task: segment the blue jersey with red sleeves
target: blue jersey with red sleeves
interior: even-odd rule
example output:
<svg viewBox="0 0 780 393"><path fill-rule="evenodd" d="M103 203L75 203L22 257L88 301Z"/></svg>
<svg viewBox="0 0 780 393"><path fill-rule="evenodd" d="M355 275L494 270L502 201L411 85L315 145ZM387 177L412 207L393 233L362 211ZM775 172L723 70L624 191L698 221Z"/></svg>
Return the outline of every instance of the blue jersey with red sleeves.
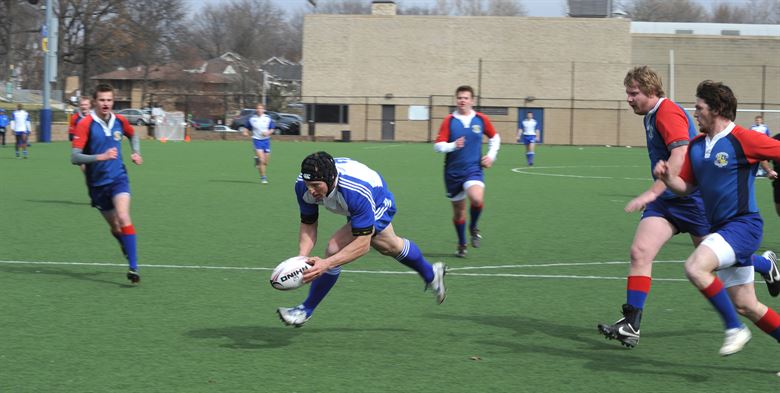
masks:
<svg viewBox="0 0 780 393"><path fill-rule="evenodd" d="M660 160L668 161L673 148L685 145L698 134L693 120L682 107L663 96L656 105L656 107L645 115L644 119L647 147L649 155L651 175L656 163ZM667 199L678 198L676 194L667 189L659 198Z"/></svg>
<svg viewBox="0 0 780 393"><path fill-rule="evenodd" d="M384 180L380 174L361 163L347 158L334 158L338 174L334 188L329 194L320 201L316 201L308 191L300 174L295 185L295 189L300 209L301 216L318 216L318 206L322 205L328 210L337 214L347 216L351 224L353 235L358 236L379 232L388 225L395 211L395 207L393 195L388 189Z"/></svg>
<svg viewBox="0 0 780 393"><path fill-rule="evenodd" d="M121 143L123 136L130 137L134 136L134 130L125 117L111 113L108 123L96 117L94 113L80 121L76 127L72 147L81 149L84 154L93 155L102 154L112 147L117 149L117 159L93 162L86 165L86 174L88 186L99 186L109 184L113 182L122 175L126 175L126 170L122 160L122 154Z"/></svg>
<svg viewBox="0 0 780 393"><path fill-rule="evenodd" d="M84 114L80 112L77 112L72 115L70 119L69 128L68 133L73 135L74 133L75 135L76 128L79 122L83 119L88 116L88 114Z"/></svg>
<svg viewBox="0 0 780 393"><path fill-rule="evenodd" d="M468 173L473 170L481 170L482 147L483 135L489 138L495 136L496 132L488 117L483 114L475 111L473 116L468 116L464 117L459 115L451 114L446 117L441 124L438 136L435 142L453 142L461 137L465 137L465 143L463 148L446 153L445 162L445 172L455 175ZM468 121L466 124L459 118L464 118Z"/></svg>
<svg viewBox="0 0 780 393"><path fill-rule="evenodd" d="M754 193L754 179L759 162L763 160L780 160L780 141L732 124L709 141L706 134L701 134L691 141L685 161L681 169L679 176L689 184L697 185L701 193L708 220L715 230L733 217L751 213L757 213L758 209Z"/></svg>

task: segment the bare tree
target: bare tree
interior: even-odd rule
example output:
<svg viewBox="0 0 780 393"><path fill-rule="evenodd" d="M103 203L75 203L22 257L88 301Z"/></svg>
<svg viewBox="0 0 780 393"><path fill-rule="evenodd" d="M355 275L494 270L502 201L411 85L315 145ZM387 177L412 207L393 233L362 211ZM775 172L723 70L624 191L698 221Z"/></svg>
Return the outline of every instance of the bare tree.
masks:
<svg viewBox="0 0 780 393"><path fill-rule="evenodd" d="M371 4L369 1L359 0L327 0L329 1L319 0L318 5L317 12L325 14L353 14L351 15L367 14L371 14Z"/></svg>
<svg viewBox="0 0 780 393"><path fill-rule="evenodd" d="M521 0L437 0L437 2L429 8L418 6L408 8L400 7L401 11L399 13L403 14L428 15L448 15L471 16L523 16L528 14Z"/></svg>
<svg viewBox="0 0 780 393"><path fill-rule="evenodd" d="M709 19L706 10L700 5L692 0L630 0L622 7L634 21L680 22L705 22Z"/></svg>
<svg viewBox="0 0 780 393"><path fill-rule="evenodd" d="M780 3L776 0L750 0L745 6L747 14L750 16L749 23L766 24L780 24Z"/></svg>
<svg viewBox="0 0 780 393"><path fill-rule="evenodd" d="M3 59L0 72L0 79L7 80L14 76L11 72L18 73L20 68L26 75L25 82L40 83L41 78L32 78L32 72L35 68L40 66L41 60L38 44L40 40L40 31L42 18L41 13L35 6L18 0L1 0L0 5L0 15L7 15L0 24L0 54Z"/></svg>
<svg viewBox="0 0 780 393"><path fill-rule="evenodd" d="M716 23L748 23L751 19L750 13L748 9L743 7L722 3L714 6L710 21Z"/></svg>

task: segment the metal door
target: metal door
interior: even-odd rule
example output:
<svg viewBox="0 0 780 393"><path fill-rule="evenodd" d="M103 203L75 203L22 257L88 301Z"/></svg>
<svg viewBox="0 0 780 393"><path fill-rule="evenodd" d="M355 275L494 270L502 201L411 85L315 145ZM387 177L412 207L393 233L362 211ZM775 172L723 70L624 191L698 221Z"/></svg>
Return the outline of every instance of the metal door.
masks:
<svg viewBox="0 0 780 393"><path fill-rule="evenodd" d="M381 140L394 140L395 122L395 105L382 105L381 136Z"/></svg>

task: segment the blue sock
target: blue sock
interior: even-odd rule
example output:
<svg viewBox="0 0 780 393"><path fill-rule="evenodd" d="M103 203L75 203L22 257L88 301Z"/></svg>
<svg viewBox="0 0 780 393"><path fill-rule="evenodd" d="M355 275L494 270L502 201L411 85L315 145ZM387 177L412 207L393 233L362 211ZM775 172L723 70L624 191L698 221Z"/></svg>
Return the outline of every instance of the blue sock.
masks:
<svg viewBox="0 0 780 393"><path fill-rule="evenodd" d="M433 281L434 275L432 265L426 261L418 247L415 243L407 239L403 239L404 243L402 251L395 259L414 270L421 276L426 283L429 283Z"/></svg>
<svg viewBox="0 0 780 393"><path fill-rule="evenodd" d="M332 269L311 282L308 296L303 303L303 307L306 309L307 315L311 315L315 309L328 293L335 284L340 274L341 268L337 267L338 268Z"/></svg>
<svg viewBox="0 0 780 393"><path fill-rule="evenodd" d="M700 290L711 303L715 307L716 311L720 314L724 322L726 329L739 328L743 326L738 316L734 306L729 297L726 290L723 286L721 281L716 277L712 283L707 288Z"/></svg>
<svg viewBox="0 0 780 393"><path fill-rule="evenodd" d="M755 254L751 256L751 261L754 267L754 270L759 273L768 274L771 268L771 261L764 257L759 255Z"/></svg>
<svg viewBox="0 0 780 393"><path fill-rule="evenodd" d="M471 204L470 209L470 216L471 220L470 225L470 231L472 231L478 227L477 223L482 211L483 206L482 204L478 205Z"/></svg>
<svg viewBox="0 0 780 393"><path fill-rule="evenodd" d="M453 222L455 226L456 232L458 236L458 244L461 245L466 245L465 224L465 220L460 222L454 221Z"/></svg>
<svg viewBox="0 0 780 393"><path fill-rule="evenodd" d="M528 152L526 153L527 161L528 165L533 165L534 160L535 152Z"/></svg>
<svg viewBox="0 0 780 393"><path fill-rule="evenodd" d="M123 251L126 254L130 270L137 270L136 236L135 231L133 225L128 225L130 226L122 227L122 234L120 235Z"/></svg>

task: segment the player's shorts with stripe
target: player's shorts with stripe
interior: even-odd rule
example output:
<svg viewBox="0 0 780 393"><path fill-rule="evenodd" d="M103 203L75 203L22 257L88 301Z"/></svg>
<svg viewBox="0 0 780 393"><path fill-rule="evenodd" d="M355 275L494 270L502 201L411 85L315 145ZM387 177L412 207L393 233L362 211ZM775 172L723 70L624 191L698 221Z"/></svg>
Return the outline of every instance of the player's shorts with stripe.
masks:
<svg viewBox="0 0 780 393"><path fill-rule="evenodd" d="M113 197L119 194L124 193L130 194L129 179L125 173L113 182L105 185L89 187L89 193L91 200L91 205L101 211L109 211L114 210Z"/></svg>
<svg viewBox="0 0 780 393"><path fill-rule="evenodd" d="M376 236L391 224L392 219L396 212L394 200L391 204L374 223L374 232L372 236ZM347 222L351 222L350 217L347 217Z"/></svg>
<svg viewBox="0 0 780 393"><path fill-rule="evenodd" d="M667 199L657 199L646 206L642 215L642 219L649 217L660 217L665 219L671 223L681 233L689 233L695 236L703 236L710 233L710 226L705 214L702 199L697 195Z"/></svg>
<svg viewBox="0 0 780 393"><path fill-rule="evenodd" d="M270 153L271 152L270 143L270 138L266 139L254 139L253 137L253 142L255 150L260 150L266 153Z"/></svg>
<svg viewBox="0 0 780 393"><path fill-rule="evenodd" d="M484 183L484 176L481 167L477 167L466 171L457 173L452 173L446 170L444 175L445 179L446 195L450 200L465 190L464 185L466 182L473 181Z"/></svg>

